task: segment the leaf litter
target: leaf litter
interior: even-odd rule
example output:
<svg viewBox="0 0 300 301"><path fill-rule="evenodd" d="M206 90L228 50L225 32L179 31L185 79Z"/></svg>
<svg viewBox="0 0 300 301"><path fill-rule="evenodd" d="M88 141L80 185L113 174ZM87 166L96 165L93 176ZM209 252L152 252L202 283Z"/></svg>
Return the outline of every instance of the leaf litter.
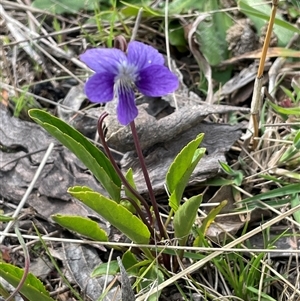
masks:
<svg viewBox="0 0 300 301"><path fill-rule="evenodd" d="M205 195L206 203L219 203L226 199L228 204L208 229L207 236L221 247L230 235L238 235L247 222L253 229L263 220L275 216L280 217L280 212L258 208L246 213L236 212L233 219L225 214L234 213L238 201L248 196L262 193L298 180L291 174L286 178L287 172L299 173L297 157L281 163L277 154L288 147L280 141L291 139L294 129L299 129L299 115L288 116L269 108L266 119L260 120L265 130L256 153L245 149L240 138L247 125L249 102L257 67L255 61L261 54L258 44L261 28L244 0L238 3L248 18L246 22L237 19L235 33L228 35L228 50L234 51L235 56L220 59L220 66L234 68L230 76L219 82L215 81L216 68L211 69L209 54L203 47L201 36L194 36L197 28L187 31L190 35L188 40L193 56L187 57L187 46L184 55L174 47L172 52L176 72L182 80L177 96L179 111L174 113L174 99L168 97L159 102L145 99L138 100L140 113L137 124L139 133L144 141L144 150L156 193L161 196L161 206L164 207L164 175L173 158L185 144L201 132L205 133L204 145L207 149L205 161L201 163L190 181L186 194L194 195L204 190L205 183L219 175L224 176L220 171L219 161L229 163L237 169L243 168L244 181L238 198L236 192L232 195L232 187L224 186L217 190L210 186ZM88 18L84 14L72 15L54 15L65 28L56 31L49 21L57 11L48 12L47 19L41 20L35 7L2 1L5 26L0 33L9 40L1 47L3 71L1 81L1 113L0 144L1 207L6 215L12 212L31 181L46 148L53 141L56 145L27 203L35 211L31 215L24 211L23 220L40 224L44 234L54 233L64 235L62 229L52 223L51 215L56 213L75 214L94 218L109 235L112 227L99 216L67 194L67 188L76 185L86 185L105 194L102 188L76 157L60 145L40 128L28 120L26 109L39 106L58 113L60 117L91 138L96 139L96 119L103 108L89 107L81 92L83 80L80 75L87 73L85 66L75 57L84 49L86 41L97 36L96 26L85 23ZM92 268L99 262L99 254L105 254L105 248L89 247L94 257L86 260L87 247L64 243L64 258L60 262L70 270L73 279L90 300L97 300L102 287L102 278L95 280L88 278ZM124 171L132 166L138 191L145 193L146 189L126 130L118 128L112 118L107 121L107 137ZM288 271L297 268L294 261L289 266L285 258L300 245L293 233L300 229L289 220L282 220L277 227L272 228L269 241L277 240L274 245L281 250L277 255L283 263L279 270L281 274L287 273L293 284L299 275ZM299 62L295 61L291 64L286 58L297 57L300 43L297 39L290 45L291 49L284 48L282 32L277 30L280 47L276 47L276 35L273 47L269 48L268 58L280 57L281 63L276 72L285 87L291 89L290 83L299 81ZM142 21L137 37L165 51L165 42L155 23L150 20ZM12 117L11 113L16 111L15 98L23 94L27 97L33 96L33 101L26 104L19 118ZM200 87L199 67L204 65L203 71L210 89L215 91L214 96L204 94L194 87ZM266 248L264 237L261 233L248 240L251 247ZM278 90L271 92L278 105L290 97ZM264 67L271 80L275 60L270 59ZM253 45L241 45L245 35L253 37ZM282 300L298 300L288 289ZM127 26L134 25L131 21L126 24L116 22L116 28L121 31ZM21 254L15 250L15 262L22 267ZM6 248L16 243L15 238L6 238L5 243ZM191 19L180 17L195 26L196 15ZM58 298L60 285L51 287ZM23 233L30 233L33 229L24 225ZM223 104L207 106L205 97L212 103ZM13 261L5 250L5 261ZM277 238L287 228L291 228L283 237ZM42 32L38 32L36 24L41 24ZM152 132L158 132L157 138L153 139ZM104 21L104 26L109 29L109 22ZM78 265L73 264L75 253ZM263 85L269 84L267 75ZM277 196L271 205L276 206ZM75 96L68 95L76 89ZM204 210L203 215L209 214L209 210ZM201 62L197 57L197 51L201 56ZM202 110L194 109L202 104ZM49 280L55 283L49 272ZM300 103L289 103L293 107ZM242 32L240 24L245 24ZM31 26L26 28L27 20ZM82 36L87 33L88 40ZM62 293L61 300L67 296ZM68 98L76 101L69 103ZM78 22L85 25L78 27ZM287 187L286 196L290 195ZM285 206L289 205L287 197ZM240 36L235 34L240 30ZM242 154L239 159L237 153Z"/></svg>

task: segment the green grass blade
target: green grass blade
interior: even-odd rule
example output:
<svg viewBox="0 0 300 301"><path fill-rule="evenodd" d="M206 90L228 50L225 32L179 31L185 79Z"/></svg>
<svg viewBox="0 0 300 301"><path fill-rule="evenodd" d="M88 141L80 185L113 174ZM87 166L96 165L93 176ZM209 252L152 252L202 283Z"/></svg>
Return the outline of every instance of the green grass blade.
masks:
<svg viewBox="0 0 300 301"><path fill-rule="evenodd" d="M274 199L272 198L284 197L286 196L295 194L300 193L300 184L298 183L294 184L287 185L283 187L273 189L267 192L256 195L252 197L247 198L241 201L241 203L246 204L252 203L252 204L256 201L261 200Z"/></svg>

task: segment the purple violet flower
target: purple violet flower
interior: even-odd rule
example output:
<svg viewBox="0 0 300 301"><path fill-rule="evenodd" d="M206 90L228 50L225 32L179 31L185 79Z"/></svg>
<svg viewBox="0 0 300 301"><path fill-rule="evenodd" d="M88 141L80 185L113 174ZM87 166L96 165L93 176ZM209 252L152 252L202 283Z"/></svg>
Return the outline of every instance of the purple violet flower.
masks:
<svg viewBox="0 0 300 301"><path fill-rule="evenodd" d="M154 97L159 97L175 91L178 87L178 79L168 68L164 66L164 57L154 48L140 42L133 41L128 44L127 54L116 48L104 48L88 50L79 57L88 67L96 72L87 82L85 86L85 92L90 101L100 103L104 103L117 98L117 114L119 122L123 125L127 125L136 118L138 114L138 110L135 103L134 88L136 87L138 91L147 96Z"/></svg>

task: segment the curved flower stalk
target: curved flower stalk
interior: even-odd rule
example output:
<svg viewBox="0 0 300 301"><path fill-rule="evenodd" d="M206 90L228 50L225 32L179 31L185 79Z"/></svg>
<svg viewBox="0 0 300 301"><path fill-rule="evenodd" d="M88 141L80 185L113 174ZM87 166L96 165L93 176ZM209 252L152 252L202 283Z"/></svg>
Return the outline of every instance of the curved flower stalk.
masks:
<svg viewBox="0 0 300 301"><path fill-rule="evenodd" d="M135 102L134 90L135 88L144 95L152 97L159 97L175 91L178 87L179 82L177 78L168 68L164 66L164 57L154 48L140 42L133 41L128 44L127 53L122 52L120 49L113 48L109 49L105 48L91 49L87 51L79 57L88 67L96 72L87 82L85 86L85 92L90 101L98 103L104 103L116 99L117 103L117 115L119 122L123 125L127 125L137 117L138 111Z"/></svg>

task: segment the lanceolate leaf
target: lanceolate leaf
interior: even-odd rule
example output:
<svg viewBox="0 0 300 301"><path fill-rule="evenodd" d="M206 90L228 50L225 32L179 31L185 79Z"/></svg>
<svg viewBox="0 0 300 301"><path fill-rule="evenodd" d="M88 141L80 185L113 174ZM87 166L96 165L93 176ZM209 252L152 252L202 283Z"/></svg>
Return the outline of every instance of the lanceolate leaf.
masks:
<svg viewBox="0 0 300 301"><path fill-rule="evenodd" d="M121 182L112 165L106 156L101 151L79 132L63 121L42 110L34 109L29 111L29 115L33 120L39 124L71 151L78 157L93 174L103 186L115 202L120 200L120 192Z"/></svg>
<svg viewBox="0 0 300 301"><path fill-rule="evenodd" d="M197 149L202 140L204 136L203 134L199 134L198 136L182 149L182 150L176 157L172 163L167 173L166 178L166 183L169 191L171 195L169 199L169 204L171 208L175 211L178 209L184 190L192 173L199 161L205 153L205 149L203 148Z"/></svg>
<svg viewBox="0 0 300 301"><path fill-rule="evenodd" d="M183 246L184 246L191 231L193 224L194 224L197 213L197 211L202 201L202 195L197 195L192 197L188 200L181 206L179 208L175 213L174 218L174 223L175 237L179 240L179 244Z"/></svg>
<svg viewBox="0 0 300 301"><path fill-rule="evenodd" d="M107 235L105 231L99 227L98 223L88 218L83 217L79 216L63 215L58 214L52 216L52 219L57 223L63 227L76 232L77 233L85 236L93 240L100 241L108 241L108 239Z"/></svg>
<svg viewBox="0 0 300 301"><path fill-rule="evenodd" d="M24 284L21 288L20 293L25 296L28 300L33 301L37 300L42 301L55 301L50 296L48 291L45 288L39 279L34 276L33 274L29 273L26 279ZM13 286L17 287L21 279L24 272L23 270L17 267L7 263L0 262L0 277L4 278L8 282Z"/></svg>
<svg viewBox="0 0 300 301"><path fill-rule="evenodd" d="M113 201L94 191L87 187L80 187L76 186L69 189L68 192L72 195L77 198L89 207L95 211L114 226L117 228L134 242L138 244L148 244L150 237L150 233L146 225L136 216L131 213L131 212L121 205Z"/></svg>

